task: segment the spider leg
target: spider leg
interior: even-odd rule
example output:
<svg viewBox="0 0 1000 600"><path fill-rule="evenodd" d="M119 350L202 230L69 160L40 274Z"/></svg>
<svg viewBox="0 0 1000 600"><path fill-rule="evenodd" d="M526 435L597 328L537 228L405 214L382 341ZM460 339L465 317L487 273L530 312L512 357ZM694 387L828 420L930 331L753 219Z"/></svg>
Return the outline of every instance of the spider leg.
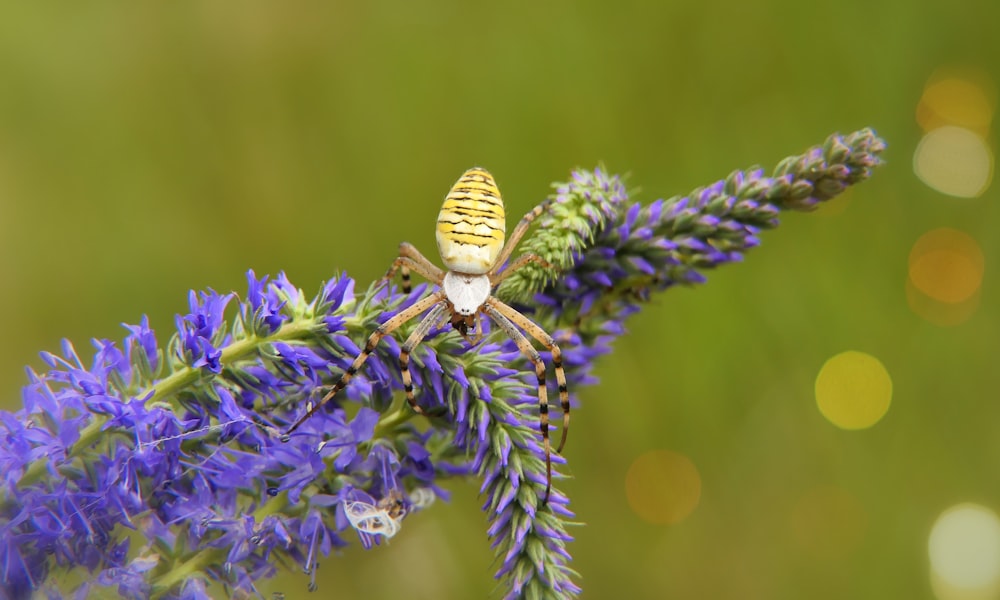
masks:
<svg viewBox="0 0 1000 600"><path fill-rule="evenodd" d="M528 263L536 263L546 269L555 270L555 266L550 263L539 256L531 253L521 255L516 259L506 268L498 272L494 272L491 278L491 287L494 287ZM501 264L496 268L502 268Z"/></svg>
<svg viewBox="0 0 1000 600"><path fill-rule="evenodd" d="M330 391L317 403L308 405L307 412L294 423L284 434L282 438L287 441L288 436L300 427L303 423L347 385L356 373L367 360L383 337L387 335L432 306L444 299L444 293L439 291L420 300L377 327L369 337L364 348L361 353L357 355L352 363Z"/></svg>
<svg viewBox="0 0 1000 600"><path fill-rule="evenodd" d="M563 368L561 350L552 337L539 326L516 310L495 298L491 297L486 302L508 318L529 335L541 343L551 354L558 386L560 403L563 414L563 424L560 442L556 450L557 453L561 453L567 440L570 416L570 407L565 373Z"/></svg>
<svg viewBox="0 0 1000 600"><path fill-rule="evenodd" d="M385 275L380 279L380 284L391 280L397 271L401 271L402 287L405 294L411 292L410 269L436 284L441 285L445 273L425 257L411 244L404 242L399 245L399 254Z"/></svg>
<svg viewBox="0 0 1000 600"><path fill-rule="evenodd" d="M493 265L502 266L510 256L518 243L524 235L531 223L547 209L549 205L553 202L553 198L548 198L525 215L515 227Z"/></svg>
<svg viewBox="0 0 1000 600"><path fill-rule="evenodd" d="M480 309L503 329L516 344L522 353L534 364L538 387L540 422L540 430L542 434L546 468L546 489L542 504L547 503L551 490L551 448L548 427L548 408L545 366L539 354L524 335L507 316L500 312L497 306L490 299Z"/></svg>
<svg viewBox="0 0 1000 600"><path fill-rule="evenodd" d="M410 354L425 337L431 328L439 322L442 314L447 308L446 303L439 303L425 316L401 347L399 357L401 374L407 401L413 410L419 414L424 414L424 410L417 404L414 398L412 379L409 368L409 362Z"/></svg>

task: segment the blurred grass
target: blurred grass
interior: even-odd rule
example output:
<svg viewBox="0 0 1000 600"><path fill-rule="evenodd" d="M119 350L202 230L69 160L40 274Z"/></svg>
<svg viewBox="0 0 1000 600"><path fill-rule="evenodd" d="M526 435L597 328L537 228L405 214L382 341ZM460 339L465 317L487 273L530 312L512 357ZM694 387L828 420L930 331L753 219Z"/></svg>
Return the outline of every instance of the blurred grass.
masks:
<svg viewBox="0 0 1000 600"><path fill-rule="evenodd" d="M189 289L243 290L245 270L287 273L308 291L340 269L365 282L382 274L402 239L433 252L433 220L447 188L466 167L483 164L496 175L512 216L528 210L574 167L604 163L614 172L629 172L644 201L684 192L757 162L766 166L839 132L871 125L889 141L888 165L846 198L812 215L790 215L744 263L711 273L707 286L663 294L628 324L631 332L599 366L602 384L583 390L566 453L574 479L565 485L582 522L572 549L589 598L927 598L926 535L935 517L950 504L971 499L998 508L998 350L996 185L980 200L952 201L919 183L909 161L920 134L913 115L924 81L939 65L971 63L997 75L1000 44L992 30L1000 14L996 3L733 3L551 2L543 4L409 3L385 0L360 4L311 2L6 4L0 7L0 274L7 343L0 347L0 388L7 407L16 408L25 363L39 369L38 350L54 350L65 336L83 351L91 337L122 337L121 324L148 314L162 336L169 332ZM473 484L454 485L455 501L412 518L390 546L366 553L356 546L320 563L320 589L342 597L480 598L491 592L493 569ZM928 324L908 310L904 291L908 250L923 232L944 225L973 234L987 257L981 309L965 324L945 329ZM849 348L869 352L884 362L895 383L894 403L884 421L865 432L843 432L822 419L812 398L814 376L827 357ZM683 523L668 527L647 525L630 512L624 496L624 474L638 453L666 447L690 457L702 476L701 505ZM804 545L790 521L804 492L827 484L848 490L864 513L863 539L842 553ZM296 573L267 584L292 599L304 595L306 577Z"/></svg>

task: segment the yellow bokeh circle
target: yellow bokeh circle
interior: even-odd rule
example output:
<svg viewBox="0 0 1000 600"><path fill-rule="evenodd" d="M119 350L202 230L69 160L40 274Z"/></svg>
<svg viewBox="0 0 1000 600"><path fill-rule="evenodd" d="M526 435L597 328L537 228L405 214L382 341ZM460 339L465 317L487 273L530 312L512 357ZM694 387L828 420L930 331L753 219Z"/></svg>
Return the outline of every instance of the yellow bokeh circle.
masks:
<svg viewBox="0 0 1000 600"><path fill-rule="evenodd" d="M634 460L626 473L625 488L628 505L641 519L653 524L674 524L681 521L693 512L699 503L701 492L701 480L697 469L687 456L668 450L655 450L643 454Z"/></svg>
<svg viewBox="0 0 1000 600"><path fill-rule="evenodd" d="M816 378L815 385L816 402L820 411L826 419L838 427L850 430L864 429L872 426L880 420L889 409L892 393L892 381L886 369L878 359L866 353L855 351L848 351L836 355L826 361Z"/></svg>

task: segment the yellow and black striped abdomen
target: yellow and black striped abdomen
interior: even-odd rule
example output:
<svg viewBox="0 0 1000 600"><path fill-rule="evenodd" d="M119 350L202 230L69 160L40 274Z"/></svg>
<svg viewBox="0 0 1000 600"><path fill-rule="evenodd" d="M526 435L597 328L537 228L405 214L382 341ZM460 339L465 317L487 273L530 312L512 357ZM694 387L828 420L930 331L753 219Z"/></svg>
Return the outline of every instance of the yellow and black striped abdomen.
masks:
<svg viewBox="0 0 1000 600"><path fill-rule="evenodd" d="M449 270L470 274L483 274L490 270L503 246L505 237L505 211L499 190L491 174L482 168L472 168L464 173L447 195L437 221L436 238L442 261Z"/></svg>

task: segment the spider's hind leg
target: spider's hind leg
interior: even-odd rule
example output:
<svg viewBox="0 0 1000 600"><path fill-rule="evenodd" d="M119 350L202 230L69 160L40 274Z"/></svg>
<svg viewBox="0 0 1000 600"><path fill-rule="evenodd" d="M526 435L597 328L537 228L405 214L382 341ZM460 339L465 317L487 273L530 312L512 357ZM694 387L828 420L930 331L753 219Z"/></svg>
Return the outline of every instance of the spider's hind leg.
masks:
<svg viewBox="0 0 1000 600"><path fill-rule="evenodd" d="M527 253L519 256L505 268L501 271L493 275L491 279L491 286L495 287L497 285L529 263L534 263L549 271L556 271L557 269L554 265L537 255L532 253Z"/></svg>

